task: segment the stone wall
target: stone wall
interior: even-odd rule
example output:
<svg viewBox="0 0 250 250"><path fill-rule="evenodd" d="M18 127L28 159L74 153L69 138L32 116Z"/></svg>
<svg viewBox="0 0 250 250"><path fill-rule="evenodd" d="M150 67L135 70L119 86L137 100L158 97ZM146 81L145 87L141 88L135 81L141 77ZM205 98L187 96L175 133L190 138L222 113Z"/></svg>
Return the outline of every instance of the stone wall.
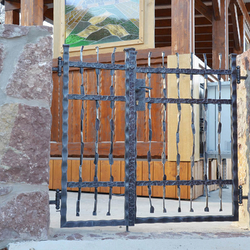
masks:
<svg viewBox="0 0 250 250"><path fill-rule="evenodd" d="M250 157L249 153L250 151L250 134L249 136L250 128L250 76L245 80L241 80L241 82L237 88L237 105L238 127L238 173L239 185L242 185L243 189L243 194L244 196L248 195L249 191L249 179ZM243 200L243 205L239 207L239 227L250 229L249 205L247 200ZM250 49L237 57L237 65L241 67L241 75L243 76L250 75Z"/></svg>
<svg viewBox="0 0 250 250"><path fill-rule="evenodd" d="M51 121L50 107L52 96L52 90L53 86L52 81L52 29L44 26L30 27L24 27L12 25L1 25L0 28L0 249L5 246L8 242L18 240L44 240L48 238L49 222L49 199L48 192L49 170L49 158L50 152L49 148Z"/></svg>

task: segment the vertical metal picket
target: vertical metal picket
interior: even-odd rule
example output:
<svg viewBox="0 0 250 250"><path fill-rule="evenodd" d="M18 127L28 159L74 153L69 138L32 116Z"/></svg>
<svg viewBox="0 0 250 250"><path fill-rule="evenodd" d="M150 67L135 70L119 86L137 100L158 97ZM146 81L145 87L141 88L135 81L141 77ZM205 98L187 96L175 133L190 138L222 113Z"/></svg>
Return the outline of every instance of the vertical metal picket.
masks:
<svg viewBox="0 0 250 250"><path fill-rule="evenodd" d="M125 217L127 229L128 231L128 226L132 226L135 224L136 210L136 160L137 156L136 147L137 143L136 134L136 110L135 93L136 71L136 57L137 53L134 49L125 49L126 56L125 61L126 81L125 79L126 89L126 95L125 97L126 101L125 122L126 120L125 131Z"/></svg>
<svg viewBox="0 0 250 250"><path fill-rule="evenodd" d="M66 223L67 203L67 170L68 166L67 162L68 156L68 92L69 92L68 88L69 80L69 45L63 45L64 52L63 57L63 98L62 125L62 168L61 166L62 171L62 175L61 184L62 188L61 195L61 228Z"/></svg>

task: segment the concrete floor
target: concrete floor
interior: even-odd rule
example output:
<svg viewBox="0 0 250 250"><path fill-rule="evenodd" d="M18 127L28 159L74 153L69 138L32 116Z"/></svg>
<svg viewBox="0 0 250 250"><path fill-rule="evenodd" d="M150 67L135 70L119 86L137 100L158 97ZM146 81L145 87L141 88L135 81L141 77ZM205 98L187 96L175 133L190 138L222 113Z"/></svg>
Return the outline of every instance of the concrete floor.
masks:
<svg viewBox="0 0 250 250"><path fill-rule="evenodd" d="M9 250L20 250L33 249L37 250L50 249L59 249L61 250L72 249L76 250L89 249L117 249L121 250L130 249L187 249L198 250L225 249L229 250L234 249L249 249L250 241L250 231L242 229L237 226L237 222L206 222L151 224L140 224L129 228L129 233L124 226L108 227L76 228L59 228L60 213L56 211L54 205L51 205L51 222L50 237L48 241L40 242L34 242L14 243L10 244ZM189 209L189 201L181 201L182 213L177 213L178 201L174 200L166 200L167 215L162 213L162 199L153 199L153 203L155 210L154 214L149 214L149 205L148 198L143 198L139 197L137 200L137 216L143 217L154 216L198 215L217 215L230 215L232 210L231 199L231 189L223 189L223 212L219 212L219 203L218 190L210 193L209 201L210 213L204 213L205 197L201 197L195 200L193 205L195 212L190 214ZM69 192L68 197L68 216L67 220L78 220L123 219L124 197L120 196L114 196L112 202L111 217L106 216L108 201L108 195L98 195L98 216L92 216L94 195L83 193L81 204L81 213L80 217L75 217L75 208L77 193ZM49 192L52 200L55 194L54 192Z"/></svg>

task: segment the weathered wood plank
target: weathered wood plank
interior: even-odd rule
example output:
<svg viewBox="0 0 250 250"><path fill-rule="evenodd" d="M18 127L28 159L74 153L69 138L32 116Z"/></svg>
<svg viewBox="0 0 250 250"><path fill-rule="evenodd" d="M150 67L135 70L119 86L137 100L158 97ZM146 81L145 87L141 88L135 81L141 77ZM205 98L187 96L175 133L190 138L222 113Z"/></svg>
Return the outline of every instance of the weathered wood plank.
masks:
<svg viewBox="0 0 250 250"><path fill-rule="evenodd" d="M221 3L220 5L221 0L212 0L213 13L215 21L216 20L220 20L221 18Z"/></svg>

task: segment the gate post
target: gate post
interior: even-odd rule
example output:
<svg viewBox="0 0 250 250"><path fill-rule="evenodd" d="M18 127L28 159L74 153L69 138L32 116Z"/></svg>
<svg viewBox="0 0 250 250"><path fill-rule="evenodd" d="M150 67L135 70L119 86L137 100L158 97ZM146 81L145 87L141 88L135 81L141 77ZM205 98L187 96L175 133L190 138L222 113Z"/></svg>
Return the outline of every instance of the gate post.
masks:
<svg viewBox="0 0 250 250"><path fill-rule="evenodd" d="M132 226L135 224L136 212L136 159L137 155L136 146L137 142L136 135L136 108L135 93L136 71L136 55L137 53L134 48L124 49L125 53L125 58L126 78L125 82L126 86L126 100L125 123L125 217L127 229L128 231L128 226Z"/></svg>

